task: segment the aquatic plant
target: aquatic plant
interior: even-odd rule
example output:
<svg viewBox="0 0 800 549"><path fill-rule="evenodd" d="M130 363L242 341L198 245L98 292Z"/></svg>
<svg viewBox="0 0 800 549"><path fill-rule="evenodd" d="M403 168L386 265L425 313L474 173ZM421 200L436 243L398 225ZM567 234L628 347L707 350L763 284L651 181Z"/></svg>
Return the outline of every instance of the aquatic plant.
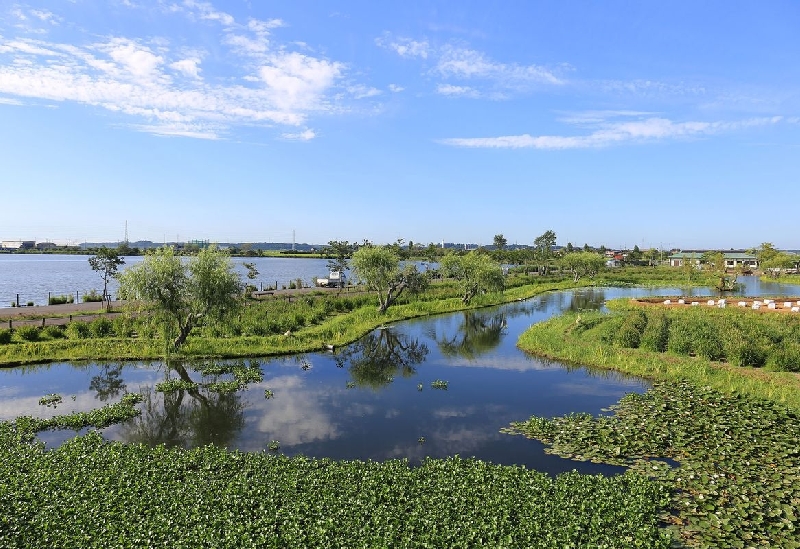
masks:
<svg viewBox="0 0 800 549"><path fill-rule="evenodd" d="M432 382L431 383L431 389L447 390L448 388L448 382L443 380L438 380L438 379Z"/></svg>
<svg viewBox="0 0 800 549"><path fill-rule="evenodd" d="M62 396L58 394L53 393L45 396L39 399L39 405L43 405L49 407L57 407L58 404L62 403Z"/></svg>

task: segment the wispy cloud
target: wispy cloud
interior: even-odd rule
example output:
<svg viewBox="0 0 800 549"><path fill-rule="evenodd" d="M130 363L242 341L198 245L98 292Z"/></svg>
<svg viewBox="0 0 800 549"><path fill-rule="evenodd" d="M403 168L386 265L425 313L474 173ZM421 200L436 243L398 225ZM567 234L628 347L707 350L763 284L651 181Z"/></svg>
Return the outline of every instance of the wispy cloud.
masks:
<svg viewBox="0 0 800 549"><path fill-rule="evenodd" d="M522 93L539 86L558 86L566 83L559 74L563 67L555 69L535 64L504 63L493 59L484 53L461 44L449 43L442 45L431 45L427 39L417 40L406 37L398 37L386 31L382 36L375 40L376 45L393 52L403 58L420 60L423 64L422 72L437 79L436 93L447 96L457 96L475 98L504 99L513 93Z"/></svg>
<svg viewBox="0 0 800 549"><path fill-rule="evenodd" d="M308 141L316 137L315 131L308 129L304 131L295 133L286 133L282 134L282 138L287 140Z"/></svg>
<svg viewBox="0 0 800 549"><path fill-rule="evenodd" d="M241 24L230 14L216 9L208 2L184 0L180 3L164 4L167 17L181 14L197 24L217 26L223 67L219 65L220 54L215 55L215 67L206 66L204 50L183 45L174 48L166 39L113 36L99 41L91 34L89 41L69 43L21 37L0 38L0 94L5 95L4 104L17 104L24 98L74 102L94 106L131 117L130 128L155 134L201 138L221 138L238 125L303 127L313 114L346 110L346 101L378 96L382 91L345 78L347 67L341 62L291 50L290 45L275 42L270 33L286 24L280 19L263 20L251 19ZM48 12L29 13L18 10L17 18L29 22L34 19L50 24L55 17ZM312 130L285 133L306 140L315 136ZM219 67L225 77L217 77Z"/></svg>
<svg viewBox="0 0 800 549"><path fill-rule="evenodd" d="M464 138L451 138L439 140L442 144L459 147L474 148L503 148L570 149L603 147L626 142L643 142L706 136L740 130L748 127L769 125L779 123L783 118L779 116L764 118L754 118L736 121L722 121L706 122L700 121L674 122L668 119L656 117L630 121L620 121L603 123L600 128L586 135L570 136L547 135L535 136L528 134L492 137Z"/></svg>
<svg viewBox="0 0 800 549"><path fill-rule="evenodd" d="M405 88L399 85L393 84L389 84L388 88L390 92L397 93L404 91Z"/></svg>
<svg viewBox="0 0 800 549"><path fill-rule="evenodd" d="M25 105L24 104L24 103L16 99L4 97L0 97L0 104L19 106Z"/></svg>

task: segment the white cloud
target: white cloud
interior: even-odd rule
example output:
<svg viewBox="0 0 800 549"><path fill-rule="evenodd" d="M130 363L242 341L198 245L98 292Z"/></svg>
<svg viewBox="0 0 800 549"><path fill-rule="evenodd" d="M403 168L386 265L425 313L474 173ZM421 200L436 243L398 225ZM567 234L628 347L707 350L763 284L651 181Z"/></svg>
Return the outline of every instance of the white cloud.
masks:
<svg viewBox="0 0 800 549"><path fill-rule="evenodd" d="M394 84L389 84L388 88L390 92L397 93L404 91L405 88L401 86Z"/></svg>
<svg viewBox="0 0 800 549"><path fill-rule="evenodd" d="M383 94L381 91L373 87L369 87L362 85L356 85L348 88L347 91L356 99L360 99L372 97Z"/></svg>
<svg viewBox="0 0 800 549"><path fill-rule="evenodd" d="M20 106L24 105L24 103L18 100L10 98L2 97L0 97L0 104L11 105L16 106Z"/></svg>
<svg viewBox="0 0 800 549"><path fill-rule="evenodd" d="M677 123L663 118L651 118L633 121L608 123L588 135L576 136L532 136L528 134L493 137L469 138L452 138L440 140L440 143L457 147L476 148L524 148L547 149L567 149L601 147L624 142L641 142L704 136L739 130L744 128L779 123L783 117L776 116L769 118L756 118L731 122L703 122L693 121Z"/></svg>
<svg viewBox="0 0 800 549"><path fill-rule="evenodd" d="M524 92L536 86L545 86L561 85L565 83L557 74L555 70L535 64L504 63L493 60L486 54L459 44L446 44L442 46L433 46L426 40L415 40L403 37L394 37L391 33L387 32L375 40L376 45L394 52L405 58L418 58L432 62L433 66L425 70L426 74L434 76L444 80L437 83L437 92L444 95L478 97L493 99L505 99L509 92ZM469 87L464 84L470 82Z"/></svg>
<svg viewBox="0 0 800 549"><path fill-rule="evenodd" d="M384 33L383 37L376 38L375 43L379 46L393 51L402 57L412 58L415 57L426 59L429 54L430 47L428 41L417 41L407 38L392 38L391 33Z"/></svg>
<svg viewBox="0 0 800 549"><path fill-rule="evenodd" d="M337 111L342 100L378 95L381 90L349 82L350 95L339 94L346 65L335 61L290 51L286 46L271 43L269 31L285 25L280 19L262 20L251 19L244 25L238 25L231 15L215 10L210 3L186 0L179 4L164 5L168 11L188 15L190 19L215 21L222 25L219 38L222 49L214 61L222 60L225 77L216 77L200 66L207 49L192 49L189 44L173 49L168 41L156 37L148 40L118 36L81 44L79 40L69 43L0 36L0 94L5 104L24 98L74 102L98 107L132 117L129 127L154 134L218 139L236 125L303 126L311 113ZM286 132L306 141L314 136L313 131ZM34 19L20 10L17 18ZM48 19L47 13L43 12L36 17Z"/></svg>
<svg viewBox="0 0 800 549"><path fill-rule="evenodd" d="M200 70L199 66L200 60L196 58L192 58L190 59L185 59L171 63L169 66L174 69L182 73L186 76L198 79L200 78Z"/></svg>
<svg viewBox="0 0 800 549"><path fill-rule="evenodd" d="M305 130L305 131L297 133L286 133L282 134L283 139L291 140L308 141L316 137L316 135L314 131L310 129Z"/></svg>
<svg viewBox="0 0 800 549"><path fill-rule="evenodd" d="M441 95L452 96L479 97L479 93L471 87L465 86L457 86L449 84L438 84L436 92Z"/></svg>

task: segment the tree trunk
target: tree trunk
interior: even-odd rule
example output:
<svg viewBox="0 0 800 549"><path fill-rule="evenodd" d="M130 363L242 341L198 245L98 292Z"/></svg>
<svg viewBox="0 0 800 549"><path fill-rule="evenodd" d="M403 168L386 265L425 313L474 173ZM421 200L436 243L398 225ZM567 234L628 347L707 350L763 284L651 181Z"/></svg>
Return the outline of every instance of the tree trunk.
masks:
<svg viewBox="0 0 800 549"><path fill-rule="evenodd" d="M173 345L176 350L185 342L193 327L194 323L194 317L190 316L187 320L185 324L179 328L179 333L175 340L174 339Z"/></svg>

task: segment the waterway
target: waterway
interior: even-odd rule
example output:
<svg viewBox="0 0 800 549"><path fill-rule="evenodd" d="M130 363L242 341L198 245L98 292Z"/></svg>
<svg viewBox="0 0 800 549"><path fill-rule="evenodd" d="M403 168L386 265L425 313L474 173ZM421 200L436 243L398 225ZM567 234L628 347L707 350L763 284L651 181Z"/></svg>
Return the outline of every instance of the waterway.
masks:
<svg viewBox="0 0 800 549"><path fill-rule="evenodd" d="M102 430L106 439L192 448L209 443L245 451L261 451L277 440L283 453L342 459L372 459L407 458L414 464L425 457L472 456L497 463L518 464L554 473L575 468L583 472L616 472L615 467L570 461L545 454L540 443L500 433L500 428L533 415L550 417L573 412L601 413L628 392L644 392L649 385L640 379L545 361L527 355L515 347L519 335L531 325L567 310L602 308L607 299L661 295L715 295L708 289L589 288L548 294L533 299L492 308L405 321L374 331L354 344L334 353L313 353L290 357L245 361L262 369L265 379L235 393L219 393L202 386L198 392L180 391L167 395L155 391L156 383L183 375L203 384L218 380L187 364L177 368L160 363L58 363L0 370L0 419L12 419L20 415L40 417L91 409L119 399L125 392L140 392L146 396L141 418ZM800 287L769 284L749 276L741 293L745 295L800 295ZM75 434L71 431L42 433L41 439L52 447ZM52 393L61 394L64 402L55 410L38 404L40 397ZM435 389L435 381L447 381L447 389Z"/></svg>

